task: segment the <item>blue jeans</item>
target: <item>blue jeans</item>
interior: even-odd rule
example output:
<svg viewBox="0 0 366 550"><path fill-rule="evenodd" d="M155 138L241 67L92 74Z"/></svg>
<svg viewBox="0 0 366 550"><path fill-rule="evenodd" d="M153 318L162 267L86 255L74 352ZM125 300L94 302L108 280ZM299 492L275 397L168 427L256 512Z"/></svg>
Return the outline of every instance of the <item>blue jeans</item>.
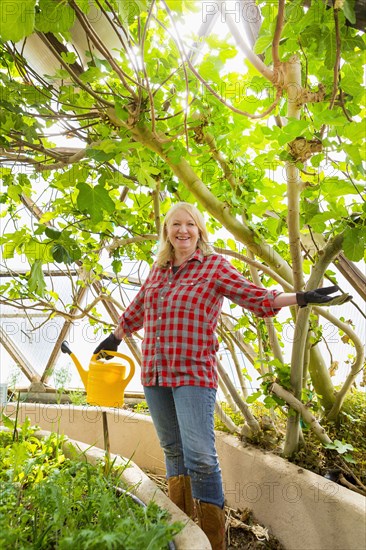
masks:
<svg viewBox="0 0 366 550"><path fill-rule="evenodd" d="M214 423L214 408L216 396L216 389L192 386L182 386L174 388L156 386L144 386L145 396L149 409L165 458L167 478L180 475L189 475L191 479L193 497L202 501L217 505L222 509L224 505L224 497L222 483L221 471L215 446Z"/></svg>

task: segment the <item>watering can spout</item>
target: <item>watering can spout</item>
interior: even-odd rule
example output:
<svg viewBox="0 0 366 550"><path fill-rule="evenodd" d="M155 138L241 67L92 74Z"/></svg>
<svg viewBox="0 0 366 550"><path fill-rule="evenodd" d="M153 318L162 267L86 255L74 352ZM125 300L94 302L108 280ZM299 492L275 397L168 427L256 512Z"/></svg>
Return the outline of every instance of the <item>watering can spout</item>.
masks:
<svg viewBox="0 0 366 550"><path fill-rule="evenodd" d="M84 386L86 390L87 389L88 377L88 371L83 368L80 362L75 355L71 350L67 341L63 341L61 345L61 351L64 353L68 353L76 366Z"/></svg>

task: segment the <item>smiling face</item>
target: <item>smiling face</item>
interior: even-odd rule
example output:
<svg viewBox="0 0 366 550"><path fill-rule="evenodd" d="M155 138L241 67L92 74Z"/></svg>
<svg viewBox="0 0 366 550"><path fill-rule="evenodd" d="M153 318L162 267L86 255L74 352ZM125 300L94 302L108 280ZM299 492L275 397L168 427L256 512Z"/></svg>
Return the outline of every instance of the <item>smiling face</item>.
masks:
<svg viewBox="0 0 366 550"><path fill-rule="evenodd" d="M167 236L174 249L176 260L187 258L195 252L200 234L199 229L196 223L189 213L183 209L177 209L170 218L167 224Z"/></svg>

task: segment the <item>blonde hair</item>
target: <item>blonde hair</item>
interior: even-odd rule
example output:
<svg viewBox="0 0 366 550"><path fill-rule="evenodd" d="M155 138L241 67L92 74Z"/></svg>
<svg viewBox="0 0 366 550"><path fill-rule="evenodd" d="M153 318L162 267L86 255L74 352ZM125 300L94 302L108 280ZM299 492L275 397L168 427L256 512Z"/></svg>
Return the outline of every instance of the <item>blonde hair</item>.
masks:
<svg viewBox="0 0 366 550"><path fill-rule="evenodd" d="M167 231L167 226L174 213L178 210L185 210L192 218L198 227L199 233L199 238L196 246L201 250L204 256L208 256L214 253L213 249L208 242L208 234L203 216L195 206L189 203L183 202L178 202L172 206L166 215L161 228L158 251L157 253L156 262L159 267L165 267L169 261L173 259L174 255L174 249L168 238Z"/></svg>

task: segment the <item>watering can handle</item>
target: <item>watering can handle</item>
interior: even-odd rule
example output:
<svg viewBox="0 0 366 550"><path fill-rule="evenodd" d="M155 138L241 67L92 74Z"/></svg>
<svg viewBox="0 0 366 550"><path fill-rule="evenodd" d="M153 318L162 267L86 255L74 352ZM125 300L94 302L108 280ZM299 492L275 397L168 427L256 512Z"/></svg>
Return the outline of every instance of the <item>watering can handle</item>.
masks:
<svg viewBox="0 0 366 550"><path fill-rule="evenodd" d="M61 345L61 349L62 353L72 354L72 352L67 341L63 341Z"/></svg>
<svg viewBox="0 0 366 550"><path fill-rule="evenodd" d="M132 378L135 372L135 367L134 363L130 357L121 353L117 351L107 350L102 350L97 353L93 355L91 361L97 361L98 355L99 357L101 353L105 353L111 356L119 357L127 361L129 365L130 369L130 371L128 376L124 381L126 385L127 385Z"/></svg>

